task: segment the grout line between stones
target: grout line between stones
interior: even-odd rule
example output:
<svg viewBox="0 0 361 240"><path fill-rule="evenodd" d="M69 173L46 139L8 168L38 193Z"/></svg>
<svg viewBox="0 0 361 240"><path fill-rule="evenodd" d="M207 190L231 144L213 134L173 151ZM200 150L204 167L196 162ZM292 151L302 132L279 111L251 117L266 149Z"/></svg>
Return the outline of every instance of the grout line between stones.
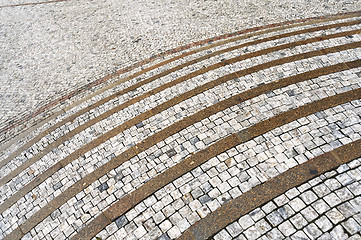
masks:
<svg viewBox="0 0 361 240"><path fill-rule="evenodd" d="M247 133L240 139L237 133L231 135L219 141L205 149L200 151L193 155L167 170L163 173L150 180L133 192L120 199L103 213L113 221L125 213L137 204L161 188L215 156L235 146L250 140L266 132L303 117L332 107L361 98L361 89L357 89L351 91L322 99L278 115L252 126L245 130ZM103 230L108 225L104 222L95 222L98 220L93 220L79 231L72 239L90 239L98 233L92 227L96 225L99 230L101 225ZM214 223L207 222L199 228L214 229ZM191 239L189 233L194 234L192 230L184 232L186 237L181 239ZM319 167L310 164L306 166L316 167L317 172L320 172ZM221 217L217 215L211 219L216 221ZM253 209L260 205L252 203ZM227 212L222 219L228 219ZM273 188L263 190L271 192ZM355 148L352 144L346 146L353 146L352 149ZM279 182L272 179L268 181L272 181ZM204 239L197 237L193 239ZM338 162L333 160L331 163ZM346 154L348 157L352 154ZM328 153L328 157L332 156ZM200 226L196 224L195 226Z"/></svg>

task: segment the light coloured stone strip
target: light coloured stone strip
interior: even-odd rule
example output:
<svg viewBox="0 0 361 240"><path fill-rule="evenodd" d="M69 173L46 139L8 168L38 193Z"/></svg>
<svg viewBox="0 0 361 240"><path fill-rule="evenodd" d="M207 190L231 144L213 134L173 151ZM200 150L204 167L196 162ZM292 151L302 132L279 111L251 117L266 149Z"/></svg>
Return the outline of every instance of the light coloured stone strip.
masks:
<svg viewBox="0 0 361 240"><path fill-rule="evenodd" d="M31 152L36 152L40 151L40 149L34 150L35 149L30 149L25 153L24 151L22 155L25 154L28 156L29 155L31 156L32 155ZM46 146L46 144L52 143L48 141L54 140L52 139L55 137L50 137L50 139L46 139L46 141L41 143L41 146ZM110 108L109 107L108 105L113 103L114 102L111 102L107 104L104 104L102 107L106 109ZM83 116L81 116L76 119L81 119L85 117ZM76 121L75 119L71 125L72 126L74 126L74 121ZM58 129L56 133L58 136ZM161 82L164 82L164 80L161 80ZM134 93L135 92L132 92L132 96ZM21 162L23 161L25 160L21 160ZM59 131L62 132L62 130ZM24 158L23 155L22 158ZM341 30L340 28L339 30ZM76 128L76 125L75 126Z"/></svg>
<svg viewBox="0 0 361 240"><path fill-rule="evenodd" d="M323 174L298 187L293 188L266 204L257 208L248 214L242 216L239 220L234 222L218 233L212 239L217 240L240 239L283 239L288 237L292 238L313 239L349 239L360 237L361 225L361 163L359 158L341 166L336 169Z"/></svg>

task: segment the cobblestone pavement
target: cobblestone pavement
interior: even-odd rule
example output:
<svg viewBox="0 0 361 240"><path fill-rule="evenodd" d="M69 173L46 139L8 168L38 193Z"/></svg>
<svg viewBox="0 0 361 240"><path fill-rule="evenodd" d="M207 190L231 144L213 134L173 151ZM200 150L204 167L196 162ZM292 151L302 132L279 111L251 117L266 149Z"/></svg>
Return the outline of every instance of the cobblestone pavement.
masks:
<svg viewBox="0 0 361 240"><path fill-rule="evenodd" d="M31 40L20 39L15 45L4 44L1 103L5 106L3 115L2 149L0 156L0 239L234 239L361 239L361 12L354 12L358 6L353 2L328 2L328 7L311 10L303 6L295 16L286 5L280 5L275 19L270 18L273 12L263 13L256 18L251 10L239 25L232 25L234 20L241 17L237 3L217 2L220 14L212 15L218 9L206 1L201 4L195 1L186 3L200 11L185 15L184 20L174 31L185 35L168 37L161 26L149 40L150 33L131 28L137 22L128 25L129 34L109 44L123 56L109 54L109 50L95 47L91 41L85 50L80 47L87 42L84 36L78 46L84 53L73 58L72 45L61 58L64 48L79 37L69 40L66 35L50 38L42 47L46 48L53 44L46 58L38 59L39 65L31 72L33 62L26 61L29 52L42 37L35 34ZM21 22L10 31L10 16L17 17L30 9L33 16L49 18L49 10L58 28L49 23L29 20L28 27L47 26L47 31L75 33L62 17L65 12L79 13L78 5L84 5L84 10L78 17L103 18L111 7L111 20L122 5L112 1L93 3L82 1L8 1L1 2L0 13L4 18L1 40L9 39L24 26ZM180 2L170 4L165 22L156 22L161 10L159 4L146 2L144 6L155 18L142 20L156 24L177 23L170 14L185 11L187 7L177 8ZM157 55L160 51L215 35L219 37L191 44ZM202 28L202 23L225 18L224 26L219 29L212 25ZM92 31L94 41L119 23L99 31L97 24ZM28 82L35 77L32 87L41 86L38 91L25 91ZM189 20L207 19L189 26L188 31L182 30ZM76 62L64 74L63 61ZM24 55L14 52L24 42ZM23 78L13 69L16 64L23 71ZM52 49L62 43L54 59ZM123 60L130 67L118 71ZM12 82L9 77L20 78L22 83ZM27 96L15 96L20 88ZM114 75L95 80L112 71ZM271 7L274 3L260 3L264 7ZM138 6L127 14L144 9ZM21 122L14 117L23 113ZM163 38L156 49L153 44ZM52 101L61 94L61 101ZM98 56L103 58L95 67ZM340 8L340 14L330 14ZM77 94L66 95L74 89ZM128 35L133 41L127 42Z"/></svg>
<svg viewBox="0 0 361 240"><path fill-rule="evenodd" d="M330 0L326 1L310 0L294 1L290 0L272 1L234 1L226 0L210 1L186 0L176 1L168 0L164 1L130 0L123 1L107 0L96 1L82 0L54 0L2 0L0 4L0 15L1 23L0 41L1 47L0 64L0 141L9 140L31 126L50 116L61 114L63 109L76 101L111 82L122 79L128 70L140 70L148 63L152 64L162 60L175 52L209 41L208 38L217 38L223 34L236 33L245 29L283 22L361 10L357 0Z"/></svg>

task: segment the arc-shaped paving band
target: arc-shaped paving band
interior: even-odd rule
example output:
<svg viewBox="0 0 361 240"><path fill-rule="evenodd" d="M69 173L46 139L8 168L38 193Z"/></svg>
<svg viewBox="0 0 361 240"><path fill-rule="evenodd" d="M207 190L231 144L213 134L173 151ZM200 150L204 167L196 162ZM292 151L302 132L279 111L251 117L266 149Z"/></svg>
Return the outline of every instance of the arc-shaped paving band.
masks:
<svg viewBox="0 0 361 240"><path fill-rule="evenodd" d="M234 63L245 59L288 48L303 45L309 43L345 36L361 33L361 29L355 30L337 33L285 44L258 51L229 59L194 72L185 76L163 85L144 94L134 98L122 104L91 120L68 133L49 145L38 154L30 159L7 175L0 179L0 186L1 186L19 174L53 149L72 136L101 120L124 108L156 93L201 74L216 68ZM63 167L95 147L115 136L120 132L125 130L138 123L184 100L192 97L204 91L237 77L277 65L285 63L315 56L320 55L320 53L326 54L333 51L341 51L342 46L346 46L346 50L351 46L354 48L360 46L360 42L350 43L339 47L334 47L318 51L314 51L296 55L273 61L233 73L220 78L174 98L148 111L141 114L113 129L104 135L92 141L71 154L52 167L54 167L59 164ZM42 174L49 174L45 172Z"/></svg>
<svg viewBox="0 0 361 240"><path fill-rule="evenodd" d="M180 240L204 240L208 239L224 228L244 215L284 193L291 188L296 187L323 173L336 168L341 165L351 161L361 156L361 140L357 140L314 158L304 163L294 167L262 184L257 186L238 197L232 200L219 208L214 212L210 214L193 225L178 238Z"/></svg>
<svg viewBox="0 0 361 240"><path fill-rule="evenodd" d="M65 124L72 121L81 115L119 96L132 91L161 77L207 59L218 55L248 46L274 40L286 37L293 36L304 33L307 33L334 28L354 25L359 24L361 20L333 24L300 30L265 38L231 47L200 57L188 62L179 65L164 71L151 77L137 83L125 89L111 95L83 109L63 120L59 122L37 136L31 141L25 144L7 158L0 162L0 168L4 166L14 158L33 144L38 141L43 137ZM272 31L262 31L233 38L226 41L215 43L202 48L202 50L210 49L212 47L223 45L227 43L234 42L238 40L257 35L267 33ZM110 110L93 120L93 122L100 121L106 118L115 112L125 108L127 106L123 105L122 106L112 110ZM91 125L90 123L81 126L75 129L62 138L62 140L68 139ZM136 73L126 79L129 80L141 75L143 71ZM279 27L281 28L269 29L273 31L282 29L287 27ZM201 51L198 49L193 51L196 52ZM2 183L2 178L0 181L0 186ZM163 62L165 64L168 60ZM187 56L189 54L183 54ZM111 87L107 87L108 90ZM111 86L114 87L113 83ZM287 26L288 28L292 26ZM159 91L155 91L154 93Z"/></svg>
<svg viewBox="0 0 361 240"><path fill-rule="evenodd" d="M178 96L150 110L139 115L119 126L111 130L101 138L97 138L79 149L49 168L0 205L0 213L4 211L27 193L44 181L50 176L60 169L73 161L101 143L115 136L119 133L144 120L170 107L202 92L232 79L265 69L274 66L298 60L349 49L356 48L361 46L361 42L347 44L338 46L309 52L295 55L288 57L272 61L233 73L227 75ZM75 186L81 184L79 190L84 188L97 179L97 176L105 169L109 169L109 166L112 166L120 164L119 159L125 158L129 159L137 154L138 151L142 151L146 149L169 136L192 124L197 118L206 117L203 110L201 112L184 119L178 123L171 126L151 136L145 140L124 152L92 173L86 176L81 180L73 185L72 191L75 192ZM341 34L349 35L350 32L361 32L361 30L353 30L355 31L344 32ZM217 112L215 108L210 108ZM322 37L330 37L330 35Z"/></svg>
<svg viewBox="0 0 361 240"><path fill-rule="evenodd" d="M217 42L204 46L198 48L174 57L156 64L129 76L121 79L105 87L98 91L87 96L62 110L55 113L36 125L30 128L11 140L0 146L0 150L4 150L17 140L23 137L33 129L42 125L66 111L105 91L110 89L124 82L164 65L182 58L214 47L223 45L232 42L254 36L289 28L302 26L335 20L351 18L361 16L361 11L344 13L334 15L301 19L273 24L242 30L237 32L199 41L177 48L162 53L123 69L119 70L114 74L106 76L64 96L43 106L30 116L23 118L23 121L36 116L47 109L68 98L83 91L133 69L142 65L153 61L156 59L196 46L215 41ZM8 157L10 160L49 133L69 121L92 109L92 105L63 120L54 125L40 134ZM0 132L5 132L17 125L20 123L15 123L0 129ZM104 100L108 102L107 98L100 101L96 104ZM0 167L3 167L2 162L0 162ZM227 39L222 41L218 41L219 39Z"/></svg>
<svg viewBox="0 0 361 240"><path fill-rule="evenodd" d="M59 207L78 192L85 188L94 181L112 169L118 166L125 161L136 155L138 151L142 151L148 148L155 143L166 137L165 135L172 134L191 124L200 117L211 114L210 108L217 111L221 106L216 105L199 113L182 120L178 123L167 128L162 131L157 133L121 154L117 157L90 174L86 176L48 204L48 205L37 212L27 221L16 230L10 236L20 232L25 233L29 231L53 211ZM264 64L261 64L265 67L270 66L276 62L283 62L287 59L292 60L298 59L300 55L307 56L311 54L311 56L319 54L321 53L318 51L305 53L306 55L302 54L278 60ZM324 50L324 52L333 52L341 49L353 47L361 45L359 42L354 44L348 44ZM249 73L249 69L238 72L244 74ZM229 77L237 77L233 73L227 76ZM238 98L238 102L245 99ZM253 90L257 92L257 88ZM279 82L275 82L276 85ZM260 86L261 89L264 86ZM262 66L260 65L256 67Z"/></svg>
<svg viewBox="0 0 361 240"><path fill-rule="evenodd" d="M267 29L261 32L266 33L286 28L306 25L322 22L347 18L360 16L361 11L354 11L356 12L342 13L318 17L313 17L288 21L251 28L235 32L230 34L226 34L204 40L202 40L183 46L160 53L149 58L138 62L128 67L118 70L115 74L111 74L88 84L65 95L45 105L38 109L33 113L19 120L14 120L14 123L6 126L0 129L0 132L5 132L38 115L65 100L77 94L100 84L123 73L127 72L131 70L165 56L184 50L207 43L220 40L247 33ZM198 50L202 51L201 48L180 55L149 67L139 72L139 75L175 60L192 54L198 52ZM105 90L112 88L115 84L129 80L129 78L127 77L105 87L99 91L88 96L66 108L65 110L68 110L74 106L83 102L90 97L96 95ZM57 112L39 124L40 125L45 124L43 123L60 115L63 111L62 110ZM221 45L222 41L209 45L210 46L217 46L217 44ZM13 141L9 141L4 145L8 146ZM202 47L204 51L209 46ZM233 39L229 39L223 42L227 42ZM19 137L23 136L21 133Z"/></svg>
<svg viewBox="0 0 361 240"><path fill-rule="evenodd" d="M188 172L199 166L208 160L240 144L250 140L273 129L303 117L341 104L361 98L361 89L357 89L351 91L325 98L278 115L254 125L237 133L228 136L205 149L200 151L167 170L163 173L150 180L133 192L120 199L105 211L78 232L72 239L90 239L112 222L142 201L161 188Z"/></svg>
<svg viewBox="0 0 361 240"><path fill-rule="evenodd" d="M167 128L162 131L157 133L133 147L124 152L115 158L92 173L86 176L57 197L46 206L37 212L27 221L11 234L8 236L13 236L19 233L22 234L29 231L48 215L55 210L80 191L88 186L97 179L106 173L115 168L127 160L136 155L138 151L142 151L146 149L170 135L175 133L197 121L207 116L209 116L223 109L242 101L247 100L247 95L252 98L252 94L259 93L259 94L263 93L258 89L263 89L264 93L273 90L268 88L269 84L266 84L231 98L227 105L227 100L224 101L189 117L182 120L178 123ZM352 68L360 65L360 60L347 63L349 66L342 64L334 65L331 69L338 70ZM294 82L299 76L307 77L307 75L311 73L307 73L285 79L293 79ZM282 81L278 81L270 84L277 88L281 86ZM342 49L346 47L350 47L355 45L348 44L337 47L337 49ZM336 51L336 48L328 48L326 52L331 52ZM297 55L291 57L289 58L294 58L298 59ZM248 70L240 71L246 74ZM321 69L311 71L315 73ZM269 63L261 65L267 66ZM308 54L312 53L311 55L316 53L309 52ZM277 60L278 63L281 60Z"/></svg>
<svg viewBox="0 0 361 240"><path fill-rule="evenodd" d="M267 68L274 65L278 65L286 62L293 61L332 52L340 51L360 46L360 43L354 43L326 49L319 51L315 51L297 55L282 59L277 60L231 74L216 80L199 88L196 89L198 93L220 84L219 82L224 82L239 76L248 74L261 69ZM122 154L116 158L118 161L127 156L137 154L138 151L141 151L146 149L155 143L151 140L157 139L153 136L151 137L142 142L135 147L128 151L126 151L126 154ZM213 106L205 110L198 114L192 116L181 121L183 124L181 128L193 123L198 118L208 114L213 114L212 111L218 112L217 111L224 106L217 105L218 108ZM53 201L49 203L49 207L53 208L59 204L63 201L65 201L68 196L64 195L58 197L59 202ZM87 180L97 179L97 177L101 176L107 172L97 171L97 173L86 176ZM111 161L111 163L106 165L102 170L106 170L109 169L115 165L119 165L120 163L115 161ZM192 92L183 95L179 98L177 97L175 102L179 102L184 100L184 97L187 97L192 94L197 94ZM238 98L231 98L237 103L244 100L246 100L238 96ZM176 126L171 126L173 130L172 131L178 132L180 127ZM350 31L351 32L341 33L349 35L354 33L360 30ZM345 67L346 70L350 67L343 64L339 64L340 68ZM160 133L156 136L165 138L164 133L166 131L162 131L163 137ZM20 227L24 231L26 225L29 221L28 221ZM162 104L163 109L170 105L168 102L164 105ZM264 86L261 86L255 89L254 88L255 93ZM79 191L79 189L83 189L84 185L79 188L80 185L75 185L79 187L75 191ZM348 63L351 65L356 63L356 61ZM83 183L89 184L89 181L83 181ZM74 193L74 190L70 190L70 193ZM276 85L280 82L275 82ZM161 111L162 107L158 109ZM31 223L32 225L35 223Z"/></svg>
<svg viewBox="0 0 361 240"><path fill-rule="evenodd" d="M90 120L86 123L69 132L50 144L38 154L30 159L7 175L0 179L0 186L9 181L28 167L47 154L53 149L70 138L96 123L105 119L115 113L150 96L160 92L168 88L211 70L243 60L249 58L255 57L286 48L292 47L323 40L359 33L361 30L354 30L348 32L332 34L327 36L322 36L322 40L318 37L292 43L285 44L275 47L273 47L237 57L204 68L184 76L154 89L121 104L114 108L109 110L101 115ZM45 132L39 135L36 140L39 140L47 134L69 121L73 120L78 116L105 103L118 96L132 91L145 84L155 80L172 72L187 66L204 60L210 57L214 56L248 46L300 34L310 32L345 26L360 24L361 20L335 24L297 31L266 38L250 42L224 49L175 67L149 78L135 84L104 99L99 101L91 106L82 110L76 114L71 116ZM0 163L0 167L5 165L21 152L16 151L16 155L13 154Z"/></svg>

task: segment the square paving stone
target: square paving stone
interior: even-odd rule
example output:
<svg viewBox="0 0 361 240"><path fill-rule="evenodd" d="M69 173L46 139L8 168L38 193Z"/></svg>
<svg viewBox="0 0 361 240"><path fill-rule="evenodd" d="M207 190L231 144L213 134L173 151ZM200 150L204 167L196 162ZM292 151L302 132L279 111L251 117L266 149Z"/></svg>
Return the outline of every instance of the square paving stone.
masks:
<svg viewBox="0 0 361 240"><path fill-rule="evenodd" d="M344 216L347 218L353 216L356 212L357 214L357 210L351 203L347 202L345 203L344 203L337 207L337 208L342 214Z"/></svg>
<svg viewBox="0 0 361 240"><path fill-rule="evenodd" d="M309 239L306 234L302 231L297 231L299 232L294 233L291 237L292 240L296 239L299 240L307 240Z"/></svg>
<svg viewBox="0 0 361 240"><path fill-rule="evenodd" d="M332 209L326 213L326 216L335 224L336 224L341 221L345 219L345 217L336 209Z"/></svg>
<svg viewBox="0 0 361 240"><path fill-rule="evenodd" d="M278 212L282 217L284 219L286 219L293 215L295 212L290 206L286 205L281 207L277 210Z"/></svg>
<svg viewBox="0 0 361 240"><path fill-rule="evenodd" d="M341 225L337 225L330 233L333 238L336 239L347 239L348 237L348 236L345 232L342 226Z"/></svg>
<svg viewBox="0 0 361 240"><path fill-rule="evenodd" d="M254 240L258 239L261 235L261 233L257 230L255 226L253 226L249 228L245 231L244 231L243 235L244 234L248 240Z"/></svg>
<svg viewBox="0 0 361 240"><path fill-rule="evenodd" d="M276 228L273 229L266 234L267 237L271 240L275 240L284 239L284 237L282 233Z"/></svg>
<svg viewBox="0 0 361 240"><path fill-rule="evenodd" d="M102 192L108 189L109 187L107 183L106 182L98 186L98 190L101 192Z"/></svg>
<svg viewBox="0 0 361 240"><path fill-rule="evenodd" d="M330 221L326 216L321 216L320 218L315 221L316 225L324 232L326 232L330 230L333 226L333 225Z"/></svg>
<svg viewBox="0 0 361 240"><path fill-rule="evenodd" d="M167 233L163 233L165 234L162 234L158 240L170 240L170 238Z"/></svg>
<svg viewBox="0 0 361 240"><path fill-rule="evenodd" d="M123 227L129 222L125 215L123 215L121 216L115 220L115 224L117 225L119 229Z"/></svg>
<svg viewBox="0 0 361 240"><path fill-rule="evenodd" d="M166 155L170 158L176 155L178 153L173 149L171 149L167 151L166 154Z"/></svg>
<svg viewBox="0 0 361 240"><path fill-rule="evenodd" d="M343 223L342 222L342 226L346 229L346 231L352 235L356 233L360 233L361 231L361 226L352 218L349 219Z"/></svg>
<svg viewBox="0 0 361 240"><path fill-rule="evenodd" d="M307 221L311 221L318 217L318 215L316 211L311 207L310 206L306 208L301 211L301 212L303 216Z"/></svg>
<svg viewBox="0 0 361 240"><path fill-rule="evenodd" d="M284 234L282 235L288 236L292 235L292 234L297 231L296 230L293 226L290 221L287 221L279 225L278 229Z"/></svg>
<svg viewBox="0 0 361 240"><path fill-rule="evenodd" d="M206 204L208 202L212 201L212 197L211 199L208 195L204 195L200 197L199 200L202 205Z"/></svg>
<svg viewBox="0 0 361 240"><path fill-rule="evenodd" d="M267 218L268 220L274 227L278 225L283 222L283 218L282 217L279 213L278 211L274 211L268 215Z"/></svg>
<svg viewBox="0 0 361 240"><path fill-rule="evenodd" d="M236 222L233 223L226 227L226 228L228 232L232 237L236 237L237 236L241 233L242 233L243 230L241 226Z"/></svg>
<svg viewBox="0 0 361 240"><path fill-rule="evenodd" d="M309 225L305 227L304 231L311 239L315 239L321 235L322 235L322 233L318 227L313 223L309 224Z"/></svg>
<svg viewBox="0 0 361 240"><path fill-rule="evenodd" d="M55 191L61 188L63 185L61 182L56 183L53 187L53 188Z"/></svg>
<svg viewBox="0 0 361 240"><path fill-rule="evenodd" d="M244 215L246 216L241 217L238 222L243 229L246 229L254 224L254 222L250 216L248 215Z"/></svg>
<svg viewBox="0 0 361 240"><path fill-rule="evenodd" d="M297 214L290 219L290 220L294 226L298 229L300 229L307 225L308 223L303 216L299 213Z"/></svg>

